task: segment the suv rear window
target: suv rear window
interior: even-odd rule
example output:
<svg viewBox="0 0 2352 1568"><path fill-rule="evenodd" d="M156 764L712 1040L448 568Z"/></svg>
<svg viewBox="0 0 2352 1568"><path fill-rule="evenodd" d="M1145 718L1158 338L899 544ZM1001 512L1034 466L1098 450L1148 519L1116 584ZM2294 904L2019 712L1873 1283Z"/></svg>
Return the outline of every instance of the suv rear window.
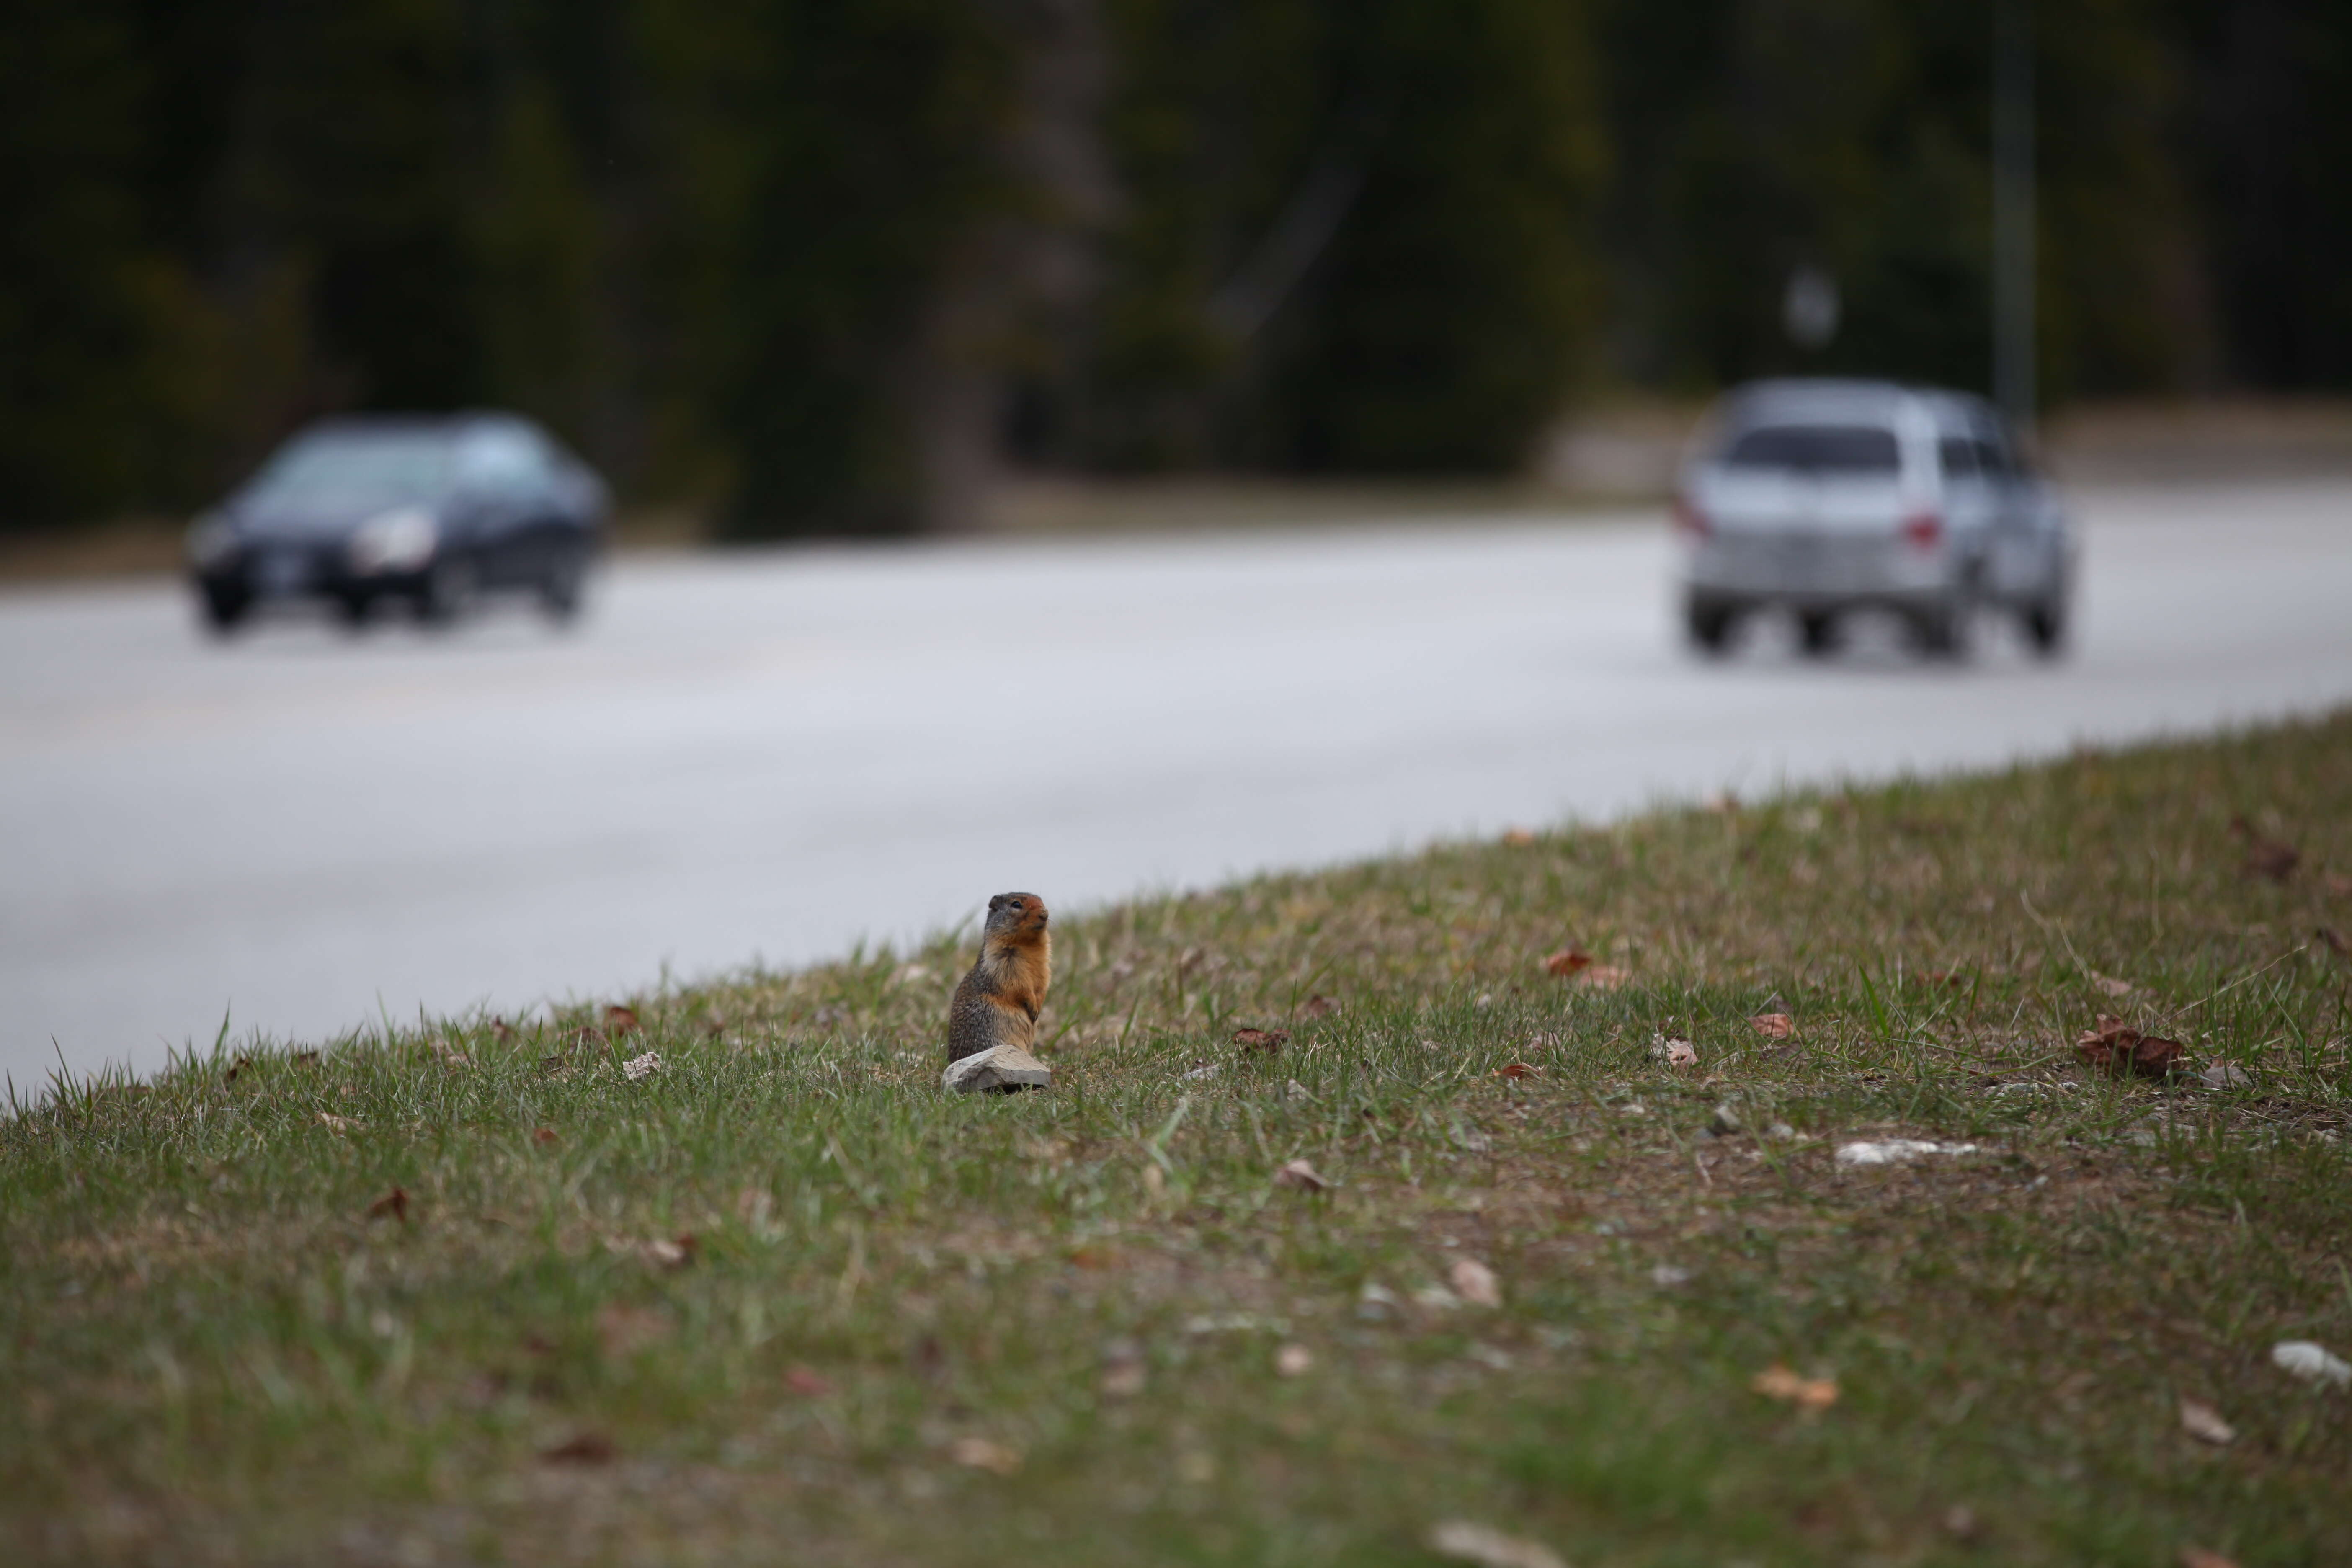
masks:
<svg viewBox="0 0 2352 1568"><path fill-rule="evenodd" d="M1742 433L1733 440L1720 459L1727 467L1847 474L1895 474L1899 468L1898 447L1893 431L1880 426L1846 425L1786 425L1754 427Z"/></svg>

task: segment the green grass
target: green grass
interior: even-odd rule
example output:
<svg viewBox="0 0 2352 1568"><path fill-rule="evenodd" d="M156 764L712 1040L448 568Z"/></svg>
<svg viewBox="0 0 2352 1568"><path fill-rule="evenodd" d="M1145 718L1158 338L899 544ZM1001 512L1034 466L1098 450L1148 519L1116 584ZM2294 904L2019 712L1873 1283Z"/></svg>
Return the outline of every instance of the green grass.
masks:
<svg viewBox="0 0 2352 1568"><path fill-rule="evenodd" d="M1547 1542L1574 1564L2170 1563L2192 1542L2251 1565L2352 1562L2352 1394L2298 1384L2269 1364L2274 1341L2310 1338L2352 1356L2352 1173L2345 1144L2351 966L2314 932L2352 923L2352 717L2214 742L2095 755L1991 778L1792 796L1242 885L1061 922L1047 1094L950 1101L936 1090L946 997L968 956L961 941L635 1002L637 1033L574 1038L601 1011L508 1036L485 1019L320 1044L227 1047L152 1084L61 1087L0 1131L0 1559L46 1561L1426 1564L1432 1524L1464 1518ZM2069 1047L2105 1010L2249 1073L2229 1089L2091 1079ZM1977 1142L1981 1152L1880 1172L1839 1169L1837 1142L1883 1132ZM1837 1403L1807 1415L1751 1388L1773 1363L1837 1381ZM2303 851L2285 882L2248 873L2236 813ZM1541 957L1574 942L1630 975L1614 990L1552 978ZM1464 1258L1493 1268L1502 1306L1446 1305L1431 1292ZM2182 1433L2178 1400L2210 1402L2239 1432L2221 1449ZM1272 1184L1300 1156L1339 1184L1319 1195ZM1244 1025L1293 1031L1270 1059L1228 1043ZM1747 1020L1783 1009L1799 1033L1775 1042ZM1660 1036L1695 1043L1695 1068L1659 1060ZM651 1049L662 1069L633 1082L618 1063ZM583 1436L601 1463L542 1457ZM1727 1100L1749 1133L1708 1134ZM406 1217L368 1213L397 1185Z"/></svg>

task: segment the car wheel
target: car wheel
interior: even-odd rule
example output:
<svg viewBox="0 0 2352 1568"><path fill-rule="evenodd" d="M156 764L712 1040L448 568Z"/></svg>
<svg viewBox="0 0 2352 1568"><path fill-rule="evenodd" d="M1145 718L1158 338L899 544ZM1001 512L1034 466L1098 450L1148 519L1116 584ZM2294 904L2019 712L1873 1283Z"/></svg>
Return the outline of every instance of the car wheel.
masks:
<svg viewBox="0 0 2352 1568"><path fill-rule="evenodd" d="M2055 658L2065 650L2069 629L2066 607L2063 600L2053 600L2033 605L2025 609L2021 617L2024 633L2034 654L2042 658Z"/></svg>
<svg viewBox="0 0 2352 1568"><path fill-rule="evenodd" d="M575 619L581 608L587 569L587 555L585 550L567 549L558 552L539 587L539 604L543 613L554 623L564 624Z"/></svg>
<svg viewBox="0 0 2352 1568"><path fill-rule="evenodd" d="M1929 658L1952 660L1967 658L1969 650L1971 602L1966 595L1956 595L1934 606L1913 613L1911 624L1914 639L1919 651Z"/></svg>
<svg viewBox="0 0 2352 1568"><path fill-rule="evenodd" d="M348 592L336 595L335 605L337 619L347 631L357 632L363 629L373 616L374 602L372 595L357 592Z"/></svg>
<svg viewBox="0 0 2352 1568"><path fill-rule="evenodd" d="M1694 597L1686 602L1685 618L1686 634L1692 645L1702 653L1711 657L1720 656L1727 651L1737 617L1736 611L1727 605Z"/></svg>
<svg viewBox="0 0 2352 1568"><path fill-rule="evenodd" d="M200 592L200 605L203 621L207 630L216 636L226 636L240 627L247 618L251 606L250 596L237 589L207 585Z"/></svg>
<svg viewBox="0 0 2352 1568"><path fill-rule="evenodd" d="M427 571L417 602L418 616L427 624L445 626L453 623L471 606L478 592L478 577L472 562L460 555L446 554L436 559Z"/></svg>
<svg viewBox="0 0 2352 1568"><path fill-rule="evenodd" d="M1816 611L1801 614L1798 618L1799 644L1801 651L1808 657L1820 658L1834 652L1839 645L1840 621L1832 611Z"/></svg>

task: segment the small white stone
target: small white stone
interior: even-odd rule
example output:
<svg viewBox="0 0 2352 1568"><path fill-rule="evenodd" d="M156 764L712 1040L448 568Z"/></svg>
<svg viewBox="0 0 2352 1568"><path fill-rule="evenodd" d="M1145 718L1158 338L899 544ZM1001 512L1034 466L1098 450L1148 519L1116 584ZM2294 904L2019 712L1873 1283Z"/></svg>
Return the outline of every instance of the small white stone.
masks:
<svg viewBox="0 0 2352 1568"><path fill-rule="evenodd" d="M2271 1353L2274 1365L2292 1375L2307 1382L2342 1387L2352 1386L2352 1365L2315 1342L2304 1340L2276 1342Z"/></svg>
<svg viewBox="0 0 2352 1568"><path fill-rule="evenodd" d="M1009 1093L1024 1089L1050 1088L1051 1068L1020 1047L1006 1044L958 1059L946 1068L941 1079L943 1089L965 1094L987 1092Z"/></svg>
<svg viewBox="0 0 2352 1568"><path fill-rule="evenodd" d="M1835 1163L1841 1166L1875 1166L1902 1163L1931 1155L1958 1155L1979 1152L1979 1145L1972 1143L1948 1143L1919 1140L1896 1139L1893 1140L1855 1142L1840 1145L1835 1152Z"/></svg>

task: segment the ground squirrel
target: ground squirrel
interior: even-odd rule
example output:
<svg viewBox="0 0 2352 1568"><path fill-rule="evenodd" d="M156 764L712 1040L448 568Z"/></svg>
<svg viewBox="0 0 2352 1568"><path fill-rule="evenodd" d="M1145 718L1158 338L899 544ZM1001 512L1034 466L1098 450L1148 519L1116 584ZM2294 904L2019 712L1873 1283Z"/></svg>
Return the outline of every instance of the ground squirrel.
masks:
<svg viewBox="0 0 2352 1568"><path fill-rule="evenodd" d="M1007 1043L1028 1052L1034 1047L1036 1021L1045 1003L1050 978L1050 941L1047 930L1048 914L1043 900L1033 894L1014 892L991 898L978 961L958 986L950 1008L947 1053L949 1064Z"/></svg>

